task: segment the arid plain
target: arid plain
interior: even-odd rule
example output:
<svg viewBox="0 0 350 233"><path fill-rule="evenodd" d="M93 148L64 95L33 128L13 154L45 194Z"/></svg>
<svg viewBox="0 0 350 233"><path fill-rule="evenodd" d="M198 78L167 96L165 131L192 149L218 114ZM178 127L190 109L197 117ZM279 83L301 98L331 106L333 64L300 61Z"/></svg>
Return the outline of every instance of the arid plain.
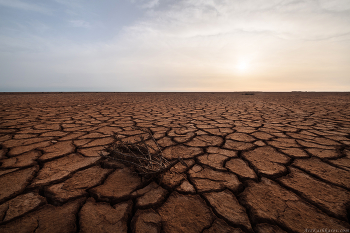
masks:
<svg viewBox="0 0 350 233"><path fill-rule="evenodd" d="M0 232L212 232L311 232L315 230L336 230L340 232L349 232L350 192L350 93L306 93L302 92L286 93L236 93L1 93L0 99ZM127 166L100 156L104 148L115 143L117 137L133 141L143 131L135 130L134 126L149 128L163 151L163 155L170 161L181 157L186 164L179 163L170 170L152 180L147 180L137 175Z"/></svg>

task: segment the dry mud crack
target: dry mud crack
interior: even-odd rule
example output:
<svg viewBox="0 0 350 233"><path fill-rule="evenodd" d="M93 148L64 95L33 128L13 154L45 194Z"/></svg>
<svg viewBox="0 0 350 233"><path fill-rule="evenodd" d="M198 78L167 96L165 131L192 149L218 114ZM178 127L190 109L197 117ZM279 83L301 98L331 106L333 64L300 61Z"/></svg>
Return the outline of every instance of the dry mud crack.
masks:
<svg viewBox="0 0 350 233"><path fill-rule="evenodd" d="M333 232L350 232L350 93L256 93L250 96L237 93L1 93L0 98L0 232L199 232L304 232L333 230ZM116 135L130 142L144 132L135 130L135 126L149 128L163 151L164 157L171 161L181 157L186 165L178 163L168 171L152 180L147 180L139 176L128 167L115 161L109 161L99 155L104 148L116 142Z"/></svg>

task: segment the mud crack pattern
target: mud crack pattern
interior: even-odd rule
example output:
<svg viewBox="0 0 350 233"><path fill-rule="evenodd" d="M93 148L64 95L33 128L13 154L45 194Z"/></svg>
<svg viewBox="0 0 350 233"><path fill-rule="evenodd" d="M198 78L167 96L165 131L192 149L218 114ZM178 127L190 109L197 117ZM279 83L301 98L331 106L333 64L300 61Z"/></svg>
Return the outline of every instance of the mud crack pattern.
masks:
<svg viewBox="0 0 350 233"><path fill-rule="evenodd" d="M350 93L256 93L250 96L239 93L1 93L0 98L0 232L208 232L304 232L308 229L331 229L345 232L349 230L350 194ZM122 164L107 160L99 155L102 150L116 141L116 135L127 141L134 141L142 131L135 130L135 126L149 128L163 151L164 156L171 161L182 157L185 164L179 163L164 174L152 180L146 180Z"/></svg>

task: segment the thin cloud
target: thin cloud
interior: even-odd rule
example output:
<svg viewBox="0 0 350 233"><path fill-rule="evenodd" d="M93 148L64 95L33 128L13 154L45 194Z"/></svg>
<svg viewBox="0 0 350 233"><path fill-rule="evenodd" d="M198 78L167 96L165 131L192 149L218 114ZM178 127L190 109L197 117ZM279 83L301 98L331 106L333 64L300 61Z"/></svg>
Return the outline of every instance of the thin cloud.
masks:
<svg viewBox="0 0 350 233"><path fill-rule="evenodd" d="M87 28L91 28L91 24L89 22L82 20L71 20L68 22L72 25L70 26L76 27Z"/></svg>
<svg viewBox="0 0 350 233"><path fill-rule="evenodd" d="M157 31L162 34L173 34L173 36L183 36L192 37L198 35L208 35L228 33L236 30L251 31L264 31L275 32L277 37L311 40L318 40L330 38L349 33L350 17L336 12L329 12L324 10L325 4L329 7L337 5L335 3L329 4L310 1L262 1L248 0L246 1L228 1L224 2L204 1L177 1L173 3L171 7L166 10L162 10L152 9L149 13L149 18L135 26L129 29L134 31L136 27L140 31ZM340 0L345 8L346 10L346 3Z"/></svg>
<svg viewBox="0 0 350 233"><path fill-rule="evenodd" d="M0 5L7 7L13 8L26 11L33 11L45 14L51 14L52 12L51 10L45 7L35 4L25 2L18 0L13 0L9 1L5 0L0 0Z"/></svg>
<svg viewBox="0 0 350 233"><path fill-rule="evenodd" d="M153 8L159 4L159 0L149 0L149 1L142 4L142 7L145 8Z"/></svg>
<svg viewBox="0 0 350 233"><path fill-rule="evenodd" d="M347 12L349 15L350 11L350 1L346 0L318 0L319 3L322 8L330 11L343 12Z"/></svg>
<svg viewBox="0 0 350 233"><path fill-rule="evenodd" d="M128 0L134 4L136 4L138 7L147 9L151 9L155 7L159 6L160 2L160 0Z"/></svg>

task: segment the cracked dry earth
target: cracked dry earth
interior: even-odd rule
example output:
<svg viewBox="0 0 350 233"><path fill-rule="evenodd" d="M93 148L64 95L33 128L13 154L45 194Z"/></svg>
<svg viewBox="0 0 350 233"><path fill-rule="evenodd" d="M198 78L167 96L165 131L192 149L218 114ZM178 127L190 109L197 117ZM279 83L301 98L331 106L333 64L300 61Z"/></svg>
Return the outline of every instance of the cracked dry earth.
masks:
<svg viewBox="0 0 350 233"><path fill-rule="evenodd" d="M29 93L6 94L2 93L0 100L0 232L206 232L303 232L308 229L330 229L348 232L350 205L350 93L256 93L250 96L239 93ZM180 162L169 171L153 180L144 179L122 164L107 160L98 154L106 147L114 143L117 135L128 141L133 141L143 131L135 130L133 126L145 127L151 129L166 158L172 160L182 157L187 166Z"/></svg>

